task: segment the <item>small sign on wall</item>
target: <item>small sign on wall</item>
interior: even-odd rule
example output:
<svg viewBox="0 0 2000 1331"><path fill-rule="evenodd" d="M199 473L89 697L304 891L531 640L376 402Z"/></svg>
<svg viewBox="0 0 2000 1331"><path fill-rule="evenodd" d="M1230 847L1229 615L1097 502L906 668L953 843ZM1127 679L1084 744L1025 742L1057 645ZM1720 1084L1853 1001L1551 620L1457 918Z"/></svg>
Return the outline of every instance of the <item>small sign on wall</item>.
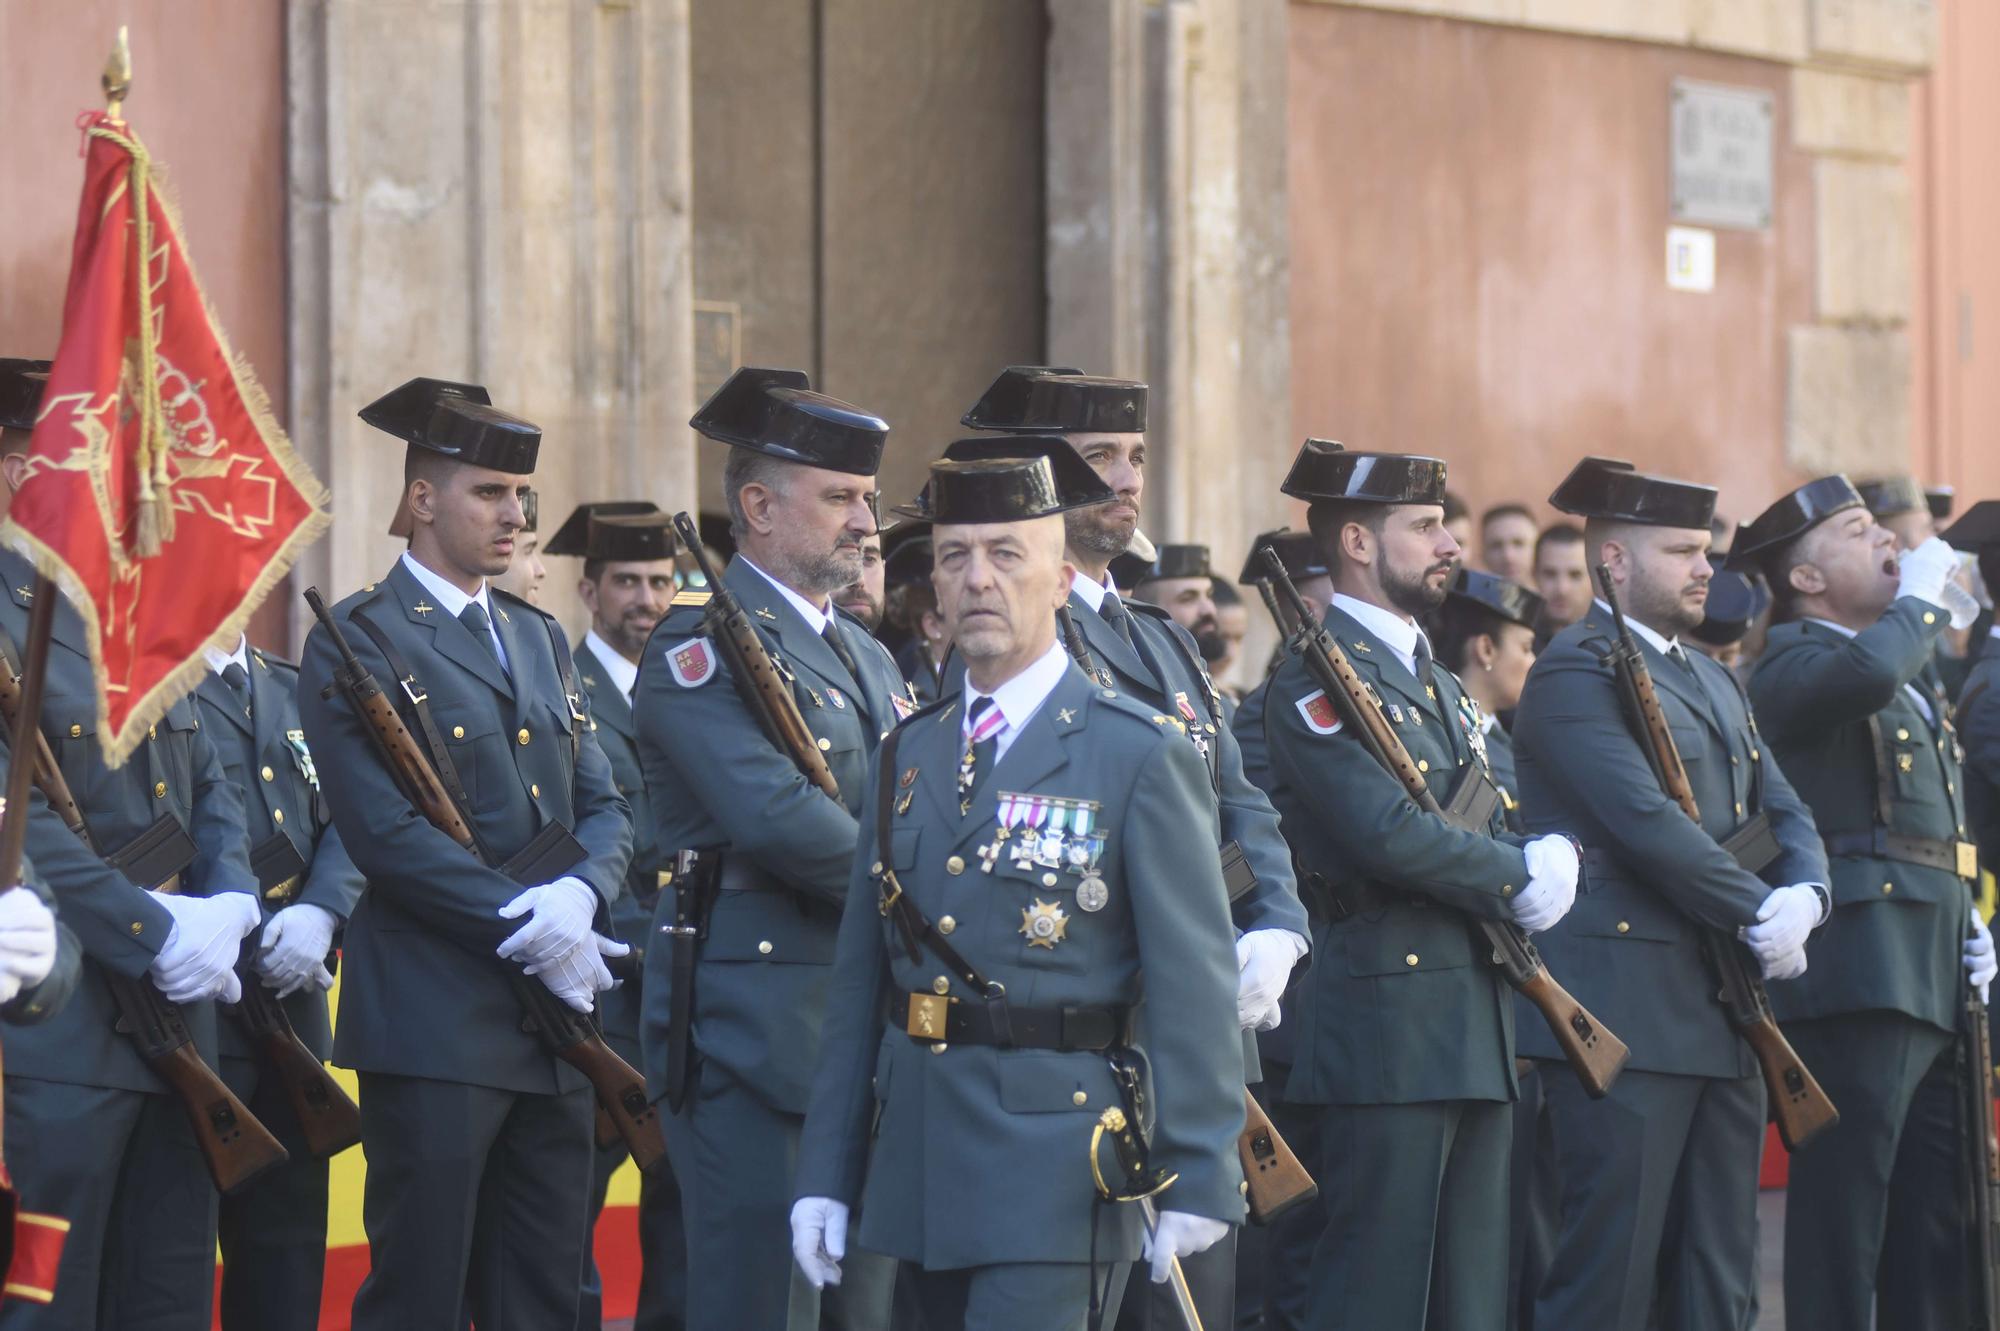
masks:
<svg viewBox="0 0 2000 1331"><path fill-rule="evenodd" d="M1672 84L1670 111L1671 139L1670 220L1700 225L1762 230L1772 224L1775 102L1771 91L1677 79Z"/></svg>
<svg viewBox="0 0 2000 1331"><path fill-rule="evenodd" d="M1714 232L1699 228L1674 226L1668 228L1666 246L1666 279L1670 289L1704 293L1714 291L1716 240Z"/></svg>

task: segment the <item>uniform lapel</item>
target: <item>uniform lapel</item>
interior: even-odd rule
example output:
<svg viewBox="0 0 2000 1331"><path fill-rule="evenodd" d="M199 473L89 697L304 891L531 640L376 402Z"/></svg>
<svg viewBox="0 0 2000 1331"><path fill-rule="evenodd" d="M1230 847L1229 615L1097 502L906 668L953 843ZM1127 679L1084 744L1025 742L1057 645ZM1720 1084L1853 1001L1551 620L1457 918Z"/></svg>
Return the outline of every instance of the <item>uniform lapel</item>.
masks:
<svg viewBox="0 0 2000 1331"><path fill-rule="evenodd" d="M1072 589L1068 604L1072 617L1082 632L1089 650L1097 661L1106 664L1120 675L1134 682L1157 699L1161 696L1162 683L1127 642Z"/></svg>
<svg viewBox="0 0 2000 1331"><path fill-rule="evenodd" d="M511 676L517 721L525 719L525 709L529 699L545 695L540 687L538 643L534 643L525 630L539 629L539 625L527 625L528 612L505 605L501 597L489 594L492 620L506 657L507 673Z"/></svg>
<svg viewBox="0 0 2000 1331"><path fill-rule="evenodd" d="M247 736L253 735L252 719L245 716L241 707L237 705L233 692L219 675L212 671L199 684L197 692L206 697L213 706L213 710L226 716L237 730ZM253 709L255 704L253 691Z"/></svg>
<svg viewBox="0 0 2000 1331"><path fill-rule="evenodd" d="M475 640L465 626L453 616L433 604L413 574L399 560L387 578L410 623L429 631L433 645L437 651L506 696L513 697L513 685L492 651Z"/></svg>
<svg viewBox="0 0 2000 1331"><path fill-rule="evenodd" d="M281 741L280 729L285 717L285 693L272 676L272 671L252 652L249 673L251 692L255 750L260 759L271 753L274 746Z"/></svg>
<svg viewBox="0 0 2000 1331"><path fill-rule="evenodd" d="M832 681L845 692L859 688L859 681L852 681L826 641L810 627L770 580L739 557L733 560L723 576L756 626L776 636L783 655L795 665L806 668L821 681Z"/></svg>
<svg viewBox="0 0 2000 1331"><path fill-rule="evenodd" d="M901 785L903 775L915 769L914 785L922 788L942 826L955 829L961 821L956 791L956 776L962 744L963 693L947 706L923 718L904 731L894 756L897 770L892 788L899 792L895 797L900 803L907 788Z"/></svg>
<svg viewBox="0 0 2000 1331"><path fill-rule="evenodd" d="M868 675L868 668L862 664L867 650L860 640L870 636L861 624L840 621L840 612L835 611L835 622L839 624L843 639L849 653L854 660L856 669L853 675L853 690L848 696L851 703L858 708L863 718L868 721L870 730L876 730L876 709L888 705L885 699L874 698Z"/></svg>
<svg viewBox="0 0 2000 1331"><path fill-rule="evenodd" d="M1091 683L1072 662L1060 681L1014 739L1007 752L980 783L966 815L960 820L954 798L950 811L957 829L955 846L991 836L999 818L998 800L1002 791L1031 792L1068 764L1066 746L1071 736L1083 728Z"/></svg>
<svg viewBox="0 0 2000 1331"><path fill-rule="evenodd" d="M589 696L593 719L629 739L636 737L629 699L619 690L597 654L586 643L578 642L573 654L583 685Z"/></svg>
<svg viewBox="0 0 2000 1331"><path fill-rule="evenodd" d="M1393 691L1424 711L1427 721L1445 721L1443 699L1432 699L1417 677L1403 666L1393 649L1338 607L1329 607L1324 622L1358 670L1380 686Z"/></svg>

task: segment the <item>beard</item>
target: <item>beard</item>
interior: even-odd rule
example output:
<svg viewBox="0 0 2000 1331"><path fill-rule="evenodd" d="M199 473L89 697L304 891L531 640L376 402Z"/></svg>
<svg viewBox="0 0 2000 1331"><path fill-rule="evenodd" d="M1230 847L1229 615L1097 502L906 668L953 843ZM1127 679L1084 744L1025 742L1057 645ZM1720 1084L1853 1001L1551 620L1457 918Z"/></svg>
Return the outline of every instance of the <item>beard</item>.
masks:
<svg viewBox="0 0 2000 1331"><path fill-rule="evenodd" d="M1217 625L1198 625L1193 631L1193 636L1204 664L1212 666L1226 658L1230 649L1230 642Z"/></svg>
<svg viewBox="0 0 2000 1331"><path fill-rule="evenodd" d="M1705 606L1688 606L1684 599L1689 583L1669 588L1636 581L1626 589L1628 614L1665 637L1672 638L1689 631L1705 620Z"/></svg>
<svg viewBox="0 0 2000 1331"><path fill-rule="evenodd" d="M1412 573L1384 566L1382 577L1382 587L1385 596L1396 609L1413 618L1420 618L1436 610L1444 602L1451 572L1456 560L1446 560ZM1446 574L1445 580L1433 586L1428 579L1439 572Z"/></svg>
<svg viewBox="0 0 2000 1331"><path fill-rule="evenodd" d="M647 643L660 617L652 616L626 615L608 627L609 631L603 635L608 643L629 659L637 659L643 655Z"/></svg>
<svg viewBox="0 0 2000 1331"><path fill-rule="evenodd" d="M861 538L856 537L850 545L845 540L830 551L800 557L790 572L789 581L802 593L808 596L829 596L858 580L861 576L863 561Z"/></svg>
<svg viewBox="0 0 2000 1331"><path fill-rule="evenodd" d="M1088 508L1071 510L1064 515L1066 541L1071 548L1103 560L1108 560L1124 553L1130 545L1136 525L1136 515L1131 521L1107 519L1103 510L1111 505L1099 505Z"/></svg>

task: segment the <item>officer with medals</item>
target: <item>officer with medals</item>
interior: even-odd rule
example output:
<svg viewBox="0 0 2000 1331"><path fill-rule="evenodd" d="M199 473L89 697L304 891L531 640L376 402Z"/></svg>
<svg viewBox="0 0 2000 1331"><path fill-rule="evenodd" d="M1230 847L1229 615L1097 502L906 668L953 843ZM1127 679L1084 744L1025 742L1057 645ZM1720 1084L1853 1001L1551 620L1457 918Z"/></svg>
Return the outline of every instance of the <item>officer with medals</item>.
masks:
<svg viewBox="0 0 2000 1331"><path fill-rule="evenodd" d="M1731 564L1761 570L1775 592L1778 619L1749 684L1764 736L1817 822L1831 865L1835 920L1809 942L1807 973L1771 986L1773 1007L1795 1049L1840 1110L1840 1120L1792 1154L1785 1225L1785 1310L1788 1321L1819 1329L1967 1325L1964 1237L1948 1220L1960 1204L1962 1154L1956 1148L1955 1039L1968 981L1983 990L1995 973L1993 940L1972 905L1977 860L1966 830L1960 750L1933 650L1948 621L1941 589L1957 572L1956 554L1935 535L1897 557L1897 538L1874 518L1845 476L1829 476L1799 487L1740 530Z"/></svg>
<svg viewBox="0 0 2000 1331"><path fill-rule="evenodd" d="M936 463L923 505L935 528L938 599L967 670L962 692L917 714L883 745L860 812L861 840L842 921L823 1052L800 1153L792 1227L796 1259L817 1285L841 1280L855 1243L911 1262L927 1331L1081 1331L1093 1302L1093 1263L1147 1259L1157 1282L1171 1263L1212 1245L1244 1215L1234 1144L1243 1116L1231 1001L1237 984L1225 889L1214 850L1216 814L1205 764L1164 713L1087 678L1059 643L1054 613L1070 594L1060 497L1049 461L1041 457ZM1150 1101L1151 1165L1174 1181L1155 1197L1158 1232L1144 1241L1137 1205L1098 1206L1092 1175L1093 1126L1114 1107L1141 1121L1137 1098Z"/></svg>
<svg viewBox="0 0 2000 1331"><path fill-rule="evenodd" d="M333 829L298 713L298 666L238 642L233 652L206 651L210 671L194 692L206 733L218 750L225 775L243 794L249 833L246 850L263 899L265 921L245 983L262 983L278 997L293 1030L312 1055L324 1063L333 1052L328 1000L334 942L360 895L364 881ZM330 1165L309 1150L282 1080L264 1063L243 1024L226 1014L221 1024L222 1076L231 1089L283 1143L290 1158L221 1201L218 1225L223 1271L219 1310L224 1331L313 1331L319 1322L326 1239Z"/></svg>
<svg viewBox="0 0 2000 1331"><path fill-rule="evenodd" d="M682 593L654 634L641 667L634 710L657 847L719 857L719 880L705 918L676 927L678 899L663 896L647 955L641 1031L649 1085L674 1111L667 1127L687 1234L688 1326L716 1331L800 1331L820 1324L821 1299L790 1262L787 1225L798 1140L820 1042L841 904L849 889L867 761L882 737L914 707L887 651L829 599L860 572L863 541L877 530L875 477L889 428L879 417L811 389L804 373L748 367L738 370L691 420L695 431L730 448L722 479L738 550L721 577L745 611L823 755L841 794L836 801L808 782L791 756L768 738L704 627L704 593ZM894 1282L894 1262L857 1253L837 1297L825 1300L828 1322L855 1329L885 1325ZM679 1093L670 1073L679 1059L692 1069ZM685 968L669 940L687 939Z"/></svg>
<svg viewBox="0 0 2000 1331"><path fill-rule="evenodd" d="M1437 666L1418 619L1441 603L1461 550L1443 526L1444 462L1433 458L1352 451L1316 438L1303 446L1282 489L1309 504L1309 529L1327 559L1335 594L1323 621L1441 804L1492 810L1477 827L1419 811L1399 780L1369 755L1299 658L1288 660L1271 680L1265 716L1277 805L1296 854L1330 920L1317 940L1322 956L1295 996L1299 1047L1285 1094L1290 1101L1321 1107L1321 1196L1328 1222L1314 1256L1309 1323L1316 1327L1503 1327L1510 1106L1516 1092L1511 991L1475 941L1468 917L1510 921L1537 932L1561 918L1575 896L1575 848L1561 835L1525 842L1509 834L1478 747L1476 710L1453 674Z"/></svg>
<svg viewBox="0 0 2000 1331"><path fill-rule="evenodd" d="M1957 724L1966 755L1966 804L1968 821L1987 871L2000 873L2000 627L1990 627L1985 639L1974 643L1975 660L1958 700ZM1957 549L1974 555L1988 590L2000 595L2000 501L1990 500L1975 504L1943 534L1947 542Z"/></svg>
<svg viewBox="0 0 2000 1331"><path fill-rule="evenodd" d="M631 809L633 851L625 882L610 912L616 934L634 948L627 980L600 998L598 1014L607 1043L633 1067L643 1066L639 1035L642 987L638 979L669 859L659 852L638 753L632 697L646 643L676 594L675 541L669 517L650 501L612 501L580 504L548 540L544 553L583 560L576 592L590 618L590 626L572 652L590 718L589 727L610 765L616 787ZM634 1331L657 1331L682 1325L686 1275L679 1189L669 1168L641 1174L638 1220L642 1269ZM590 1214L592 1234L612 1175L629 1154L621 1140L598 1146L594 1163ZM597 1331L602 1319L602 1287L593 1251L587 1256L578 1331Z"/></svg>
<svg viewBox="0 0 2000 1331"><path fill-rule="evenodd" d="M1603 602L1551 640L1531 672L1514 723L1522 802L1530 829L1563 829L1584 842L1589 884L1570 917L1541 941L1544 959L1577 999L1630 1046L1630 1060L1604 1100L1592 1102L1544 1031L1525 1032L1522 1052L1545 1063L1541 1076L1556 1132L1563 1210L1558 1246L1535 1308L1536 1327L1678 1331L1746 1325L1754 1307L1757 1179L1767 1111L1758 1065L1717 999L1718 983L1703 959L1702 930L1724 930L1747 943L1768 979L1802 972L1805 937L1828 917L1827 865L1812 820L1758 734L1748 699L1728 671L1678 640L1704 617L1714 488L1635 472L1627 463L1589 457L1556 489L1551 504L1586 521L1586 558L1608 567L1695 795L1699 825L1665 794L1622 710L1608 656L1617 634ZM1720 843L1760 813L1768 816L1779 852L1759 875L1742 866Z"/></svg>
<svg viewBox="0 0 2000 1331"><path fill-rule="evenodd" d="M342 998L334 1061L359 1072L371 1270L354 1299L355 1331L412 1326L572 1326L576 1319L588 1213L595 1101L581 1074L554 1056L523 1014L508 973L524 971L572 1009L586 1013L613 982L604 962L626 951L606 936L632 848L627 808L583 714L571 655L555 620L488 583L511 562L541 438L537 426L492 407L484 388L419 377L363 408L361 419L406 443L404 497L414 519L410 547L381 580L342 600L331 613L363 666L380 681L493 865L506 863L552 826L567 830L576 860L553 879L523 886L434 827L400 791L363 718L333 680L341 658L323 626L308 636L297 694L306 738L319 770L339 775L322 786L343 844L368 883L344 933Z"/></svg>
<svg viewBox="0 0 2000 1331"><path fill-rule="evenodd" d="M1002 372L962 421L970 428L1013 435L986 448L1049 456L1061 491L1072 493L1076 456L1117 494L1115 500L1066 512L1067 558L1076 571L1066 608L1097 680L1166 714L1204 760L1218 814L1220 844L1239 850L1252 878L1231 904L1239 963L1238 1016L1243 1033L1246 1083L1257 1083L1255 1032L1279 1023L1279 1000L1309 948L1307 923L1290 857L1269 799L1245 778L1237 744L1194 638L1162 609L1120 597L1109 580L1110 563L1132 547L1145 483L1147 385L1051 367L1012 367ZM1205 1327L1226 1329L1233 1313L1235 1260L1233 1238L1191 1263L1188 1277ZM972 456L980 441L959 441L946 456ZM1156 1290L1152 1316L1170 1316Z"/></svg>
<svg viewBox="0 0 2000 1331"><path fill-rule="evenodd" d="M180 1008L199 1055L213 1069L218 1063L216 1002L240 995L235 968L241 942L261 921L245 855L242 795L227 780L192 698L173 703L123 765L108 767L99 744L96 673L82 618L64 601L55 612L40 725L96 843L91 850L35 794L25 844L35 879L49 886L83 950L83 972L67 1005L38 1013L39 994L17 1013L34 1023L11 1028L6 1039L6 1157L23 1210L61 1215L70 1222L57 1279L61 1305L13 1299L0 1304L0 1328L118 1326L205 1331L210 1322L217 1197L182 1105L123 1033L106 973L148 983ZM48 363L0 361L0 465L8 497L22 484ZM0 551L0 647L19 670L34 592L34 567L11 548ZM136 883L101 857L165 829L194 857L166 882ZM3 908L9 915L35 916L24 899Z"/></svg>

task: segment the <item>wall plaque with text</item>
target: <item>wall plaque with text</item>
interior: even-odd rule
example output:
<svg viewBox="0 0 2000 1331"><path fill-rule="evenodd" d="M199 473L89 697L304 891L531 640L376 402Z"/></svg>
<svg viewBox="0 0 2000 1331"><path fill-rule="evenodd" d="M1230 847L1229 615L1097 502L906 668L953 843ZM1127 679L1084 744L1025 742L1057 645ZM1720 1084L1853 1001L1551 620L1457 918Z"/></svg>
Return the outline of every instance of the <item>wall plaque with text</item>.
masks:
<svg viewBox="0 0 2000 1331"><path fill-rule="evenodd" d="M1671 92L1670 213L1672 221L1741 229L1762 229L1771 226L1773 213L1774 97L1770 91L1676 79Z"/></svg>

